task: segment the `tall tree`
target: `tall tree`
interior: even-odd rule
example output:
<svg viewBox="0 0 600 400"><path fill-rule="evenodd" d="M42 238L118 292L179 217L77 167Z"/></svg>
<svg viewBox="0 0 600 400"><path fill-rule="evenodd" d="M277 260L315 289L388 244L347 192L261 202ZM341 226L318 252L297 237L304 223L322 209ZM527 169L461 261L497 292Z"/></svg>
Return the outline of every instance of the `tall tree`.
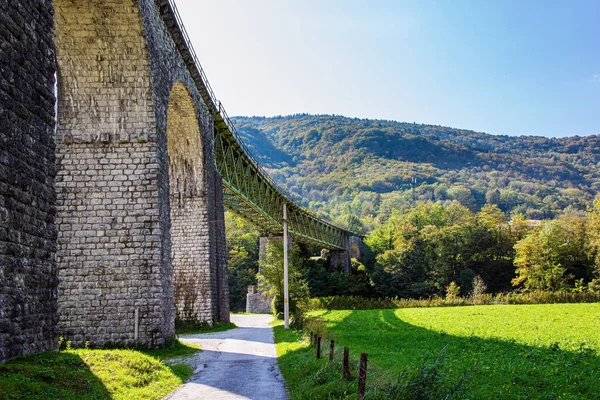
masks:
<svg viewBox="0 0 600 400"><path fill-rule="evenodd" d="M514 262L517 276L513 281L513 285L518 286L522 285L529 289L556 290L574 284L575 280L582 279L587 280L591 279L591 268L592 264L586 250L587 238L586 234L587 228L586 218L565 215L556 220L547 221L542 224L540 228L532 231L515 245L516 254Z"/></svg>
<svg viewBox="0 0 600 400"><path fill-rule="evenodd" d="M587 216L588 218L589 246L589 254L590 258L594 260L595 268L595 274L597 278L600 278L600 195L595 200L593 206L590 210Z"/></svg>
<svg viewBox="0 0 600 400"><path fill-rule="evenodd" d="M245 311L245 305L248 285L256 285L256 273L258 269L259 233L254 226L240 217L230 212L226 212L225 217L226 237L228 257L228 273L229 289L230 307L232 311Z"/></svg>
<svg viewBox="0 0 600 400"><path fill-rule="evenodd" d="M276 317L282 318L284 307L284 271L283 267L284 261L283 241L273 240L267 243L265 255L259 262L261 271L257 275L262 290L269 294L274 295L274 299L273 310ZM299 303L306 300L309 295L308 286L303 274L302 267L304 263L300 256L300 247L295 243L289 253L288 274L288 278L290 301L289 305L290 315L297 313Z"/></svg>

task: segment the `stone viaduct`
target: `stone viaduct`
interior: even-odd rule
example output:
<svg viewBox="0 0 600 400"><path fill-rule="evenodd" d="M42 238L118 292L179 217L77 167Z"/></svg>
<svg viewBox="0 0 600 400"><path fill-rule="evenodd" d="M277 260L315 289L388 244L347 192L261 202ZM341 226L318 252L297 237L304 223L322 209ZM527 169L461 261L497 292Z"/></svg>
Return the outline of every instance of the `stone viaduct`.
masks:
<svg viewBox="0 0 600 400"><path fill-rule="evenodd" d="M56 349L59 334L77 345L161 346L174 338L174 319L197 321L229 321L229 311L223 211L225 205L252 221L259 217L268 222L268 234L277 231L276 209L287 199L245 151L205 78L170 0L0 0L0 362L19 355ZM347 232L319 220L306 211L291 204L291 233L336 251L344 264L350 260L343 244L348 242Z"/></svg>

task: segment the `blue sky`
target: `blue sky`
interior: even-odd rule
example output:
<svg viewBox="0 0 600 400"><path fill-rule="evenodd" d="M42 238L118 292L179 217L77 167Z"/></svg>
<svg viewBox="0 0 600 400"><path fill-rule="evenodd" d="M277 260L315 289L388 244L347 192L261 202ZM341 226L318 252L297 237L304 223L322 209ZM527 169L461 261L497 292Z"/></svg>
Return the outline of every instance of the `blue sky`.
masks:
<svg viewBox="0 0 600 400"><path fill-rule="evenodd" d="M559 136L600 134L600 0L581 1L491 0L468 1L288 0L224 0L216 1L176 0L192 42L214 90L230 115L282 115L298 113L333 114L364 118L376 118L450 126L495 134Z"/></svg>

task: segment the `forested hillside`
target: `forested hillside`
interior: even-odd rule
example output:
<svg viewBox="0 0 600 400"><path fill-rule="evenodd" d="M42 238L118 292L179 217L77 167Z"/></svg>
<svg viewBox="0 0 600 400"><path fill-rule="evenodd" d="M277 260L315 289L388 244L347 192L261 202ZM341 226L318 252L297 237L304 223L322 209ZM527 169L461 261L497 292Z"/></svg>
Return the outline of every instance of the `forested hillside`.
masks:
<svg viewBox="0 0 600 400"><path fill-rule="evenodd" d="M405 209L422 200L456 200L473 211L478 211L485 203L496 204L509 215L523 214L528 219L554 218L565 210L580 214L590 206L600 187L600 136L555 138L498 136L447 127L380 120L369 120L326 115L295 115L283 117L235 117L234 121L242 136L256 157L276 181L301 197L307 206L318 212L324 212L339 223L347 223L349 214L359 216L364 223L386 221L393 209Z"/></svg>

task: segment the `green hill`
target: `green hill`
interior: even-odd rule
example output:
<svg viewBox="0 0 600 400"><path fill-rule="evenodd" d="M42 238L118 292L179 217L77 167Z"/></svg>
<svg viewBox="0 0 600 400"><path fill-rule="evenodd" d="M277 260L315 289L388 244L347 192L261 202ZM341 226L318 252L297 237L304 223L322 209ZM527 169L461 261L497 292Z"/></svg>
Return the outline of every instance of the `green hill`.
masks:
<svg viewBox="0 0 600 400"><path fill-rule="evenodd" d="M248 146L261 163L277 181L302 197L306 205L318 212L323 212L340 221L345 214L359 215L366 222L376 217L384 218L395 208L410 207L413 203L413 193L416 201L431 200L457 200L475 211L487 202L496 204L508 213L522 213L530 219L552 218L564 210L579 212L586 209L600 189L600 135L580 137L551 138L528 136L500 136L447 127L381 120L373 120L324 115L294 115L282 117L235 117L234 122Z"/></svg>

